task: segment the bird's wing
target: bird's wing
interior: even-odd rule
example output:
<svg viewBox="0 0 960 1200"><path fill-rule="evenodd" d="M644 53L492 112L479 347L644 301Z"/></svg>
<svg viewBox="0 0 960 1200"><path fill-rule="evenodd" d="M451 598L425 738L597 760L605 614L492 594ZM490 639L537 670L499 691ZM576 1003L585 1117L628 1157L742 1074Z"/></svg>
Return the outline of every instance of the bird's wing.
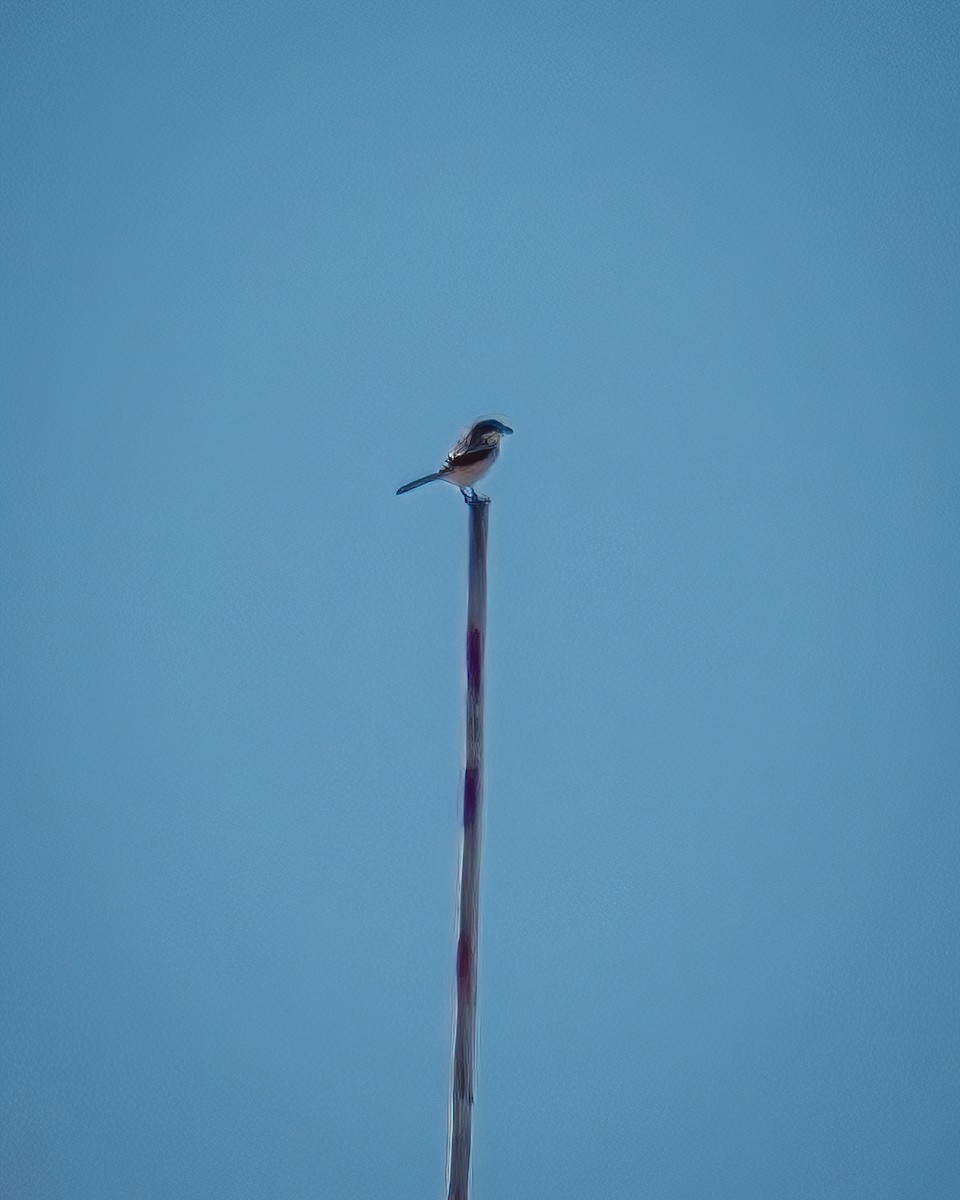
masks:
<svg viewBox="0 0 960 1200"><path fill-rule="evenodd" d="M496 447L492 445L482 445L475 448L462 450L458 452L455 448L448 456L440 472L444 472L457 468L478 464L496 454Z"/></svg>
<svg viewBox="0 0 960 1200"><path fill-rule="evenodd" d="M447 462L451 461L457 458L463 453L473 446L473 441L474 427L472 426L465 430L447 456Z"/></svg>

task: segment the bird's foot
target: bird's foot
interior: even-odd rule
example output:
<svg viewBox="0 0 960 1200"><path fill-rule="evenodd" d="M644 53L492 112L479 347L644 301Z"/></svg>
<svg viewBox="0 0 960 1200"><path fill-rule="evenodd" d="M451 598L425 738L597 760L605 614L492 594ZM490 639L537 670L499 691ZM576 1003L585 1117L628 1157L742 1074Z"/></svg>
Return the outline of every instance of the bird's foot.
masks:
<svg viewBox="0 0 960 1200"><path fill-rule="evenodd" d="M490 503L490 497L478 493L471 487L461 489L465 502L469 505L480 505Z"/></svg>

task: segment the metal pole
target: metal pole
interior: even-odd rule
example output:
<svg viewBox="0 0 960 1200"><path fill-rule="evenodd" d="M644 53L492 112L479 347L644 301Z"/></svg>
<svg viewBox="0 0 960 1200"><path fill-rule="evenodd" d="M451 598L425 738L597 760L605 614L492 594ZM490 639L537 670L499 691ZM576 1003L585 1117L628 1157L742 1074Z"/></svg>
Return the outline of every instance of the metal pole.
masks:
<svg viewBox="0 0 960 1200"><path fill-rule="evenodd" d="M477 982L479 911L479 881L482 829L483 744L483 670L486 633L488 498L479 496L469 504L469 584L466 643L467 681L466 744L463 798L463 833L459 905L459 924L456 969L457 999L452 1094L452 1111L448 1200L467 1200L471 1149L477 1029Z"/></svg>

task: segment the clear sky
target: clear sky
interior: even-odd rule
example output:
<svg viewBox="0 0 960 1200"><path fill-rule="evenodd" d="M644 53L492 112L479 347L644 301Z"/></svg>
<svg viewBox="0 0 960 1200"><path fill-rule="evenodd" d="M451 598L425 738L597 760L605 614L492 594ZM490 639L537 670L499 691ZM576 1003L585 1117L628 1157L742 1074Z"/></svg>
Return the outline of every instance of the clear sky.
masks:
<svg viewBox="0 0 960 1200"><path fill-rule="evenodd" d="M2 29L2 812L0 834L0 1191L19 1200L415 1200L444 1194L463 690L466 511L456 492L440 483L397 499L396 486L435 468L465 423L494 412L516 428L485 488L493 497L480 1048L474 1174L476 1200L948 1200L960 1174L958 451L960 384L958 7L944 2L532 3L10 1Z"/></svg>

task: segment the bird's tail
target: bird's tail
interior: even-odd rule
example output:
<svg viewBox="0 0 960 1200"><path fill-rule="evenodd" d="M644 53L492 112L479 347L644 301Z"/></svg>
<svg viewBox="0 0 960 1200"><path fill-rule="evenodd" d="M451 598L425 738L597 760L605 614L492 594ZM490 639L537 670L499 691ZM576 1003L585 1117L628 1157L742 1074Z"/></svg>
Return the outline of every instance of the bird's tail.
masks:
<svg viewBox="0 0 960 1200"><path fill-rule="evenodd" d="M425 484L436 480L440 478L440 473L436 472L411 482L399 488L396 494L399 495L408 492Z"/></svg>

